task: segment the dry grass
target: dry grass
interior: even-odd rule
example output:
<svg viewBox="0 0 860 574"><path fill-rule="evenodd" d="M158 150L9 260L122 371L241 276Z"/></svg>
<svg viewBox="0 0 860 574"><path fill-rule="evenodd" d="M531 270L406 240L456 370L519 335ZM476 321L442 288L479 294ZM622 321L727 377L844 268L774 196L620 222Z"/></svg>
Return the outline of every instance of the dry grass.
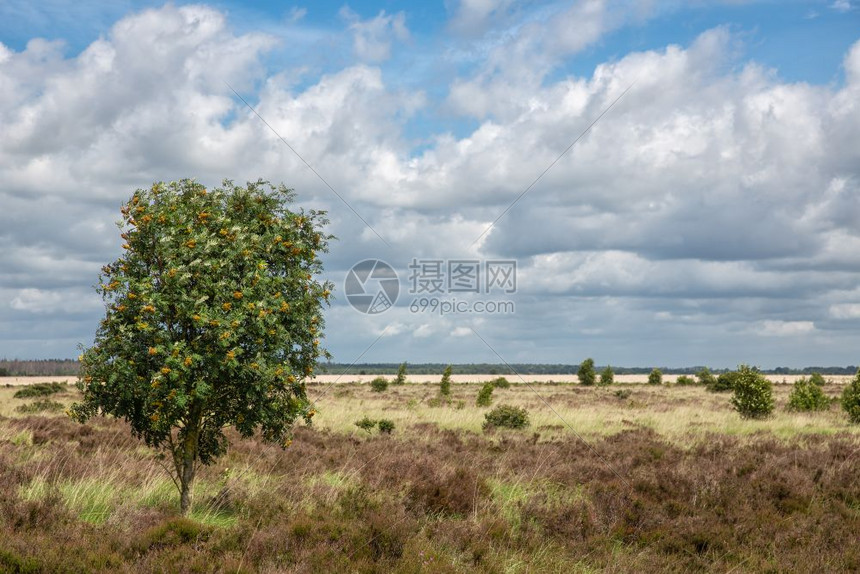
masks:
<svg viewBox="0 0 860 574"><path fill-rule="evenodd" d="M437 403L437 385L405 385L374 394L367 385L341 384L331 388L312 385L320 409L313 428L298 427L294 445L285 451L257 440L234 437L227 456L202 471L196 487L194 509L188 520L176 517L177 493L150 451L131 438L123 422L101 419L80 426L59 415L20 415L10 389L0 391L0 571L18 572L506 572L758 571L848 572L860 569L860 551L854 543L860 524L860 438L837 409L808 416L783 412L790 388L777 386L777 413L768 421L742 421L730 408L727 394L711 394L700 388L629 385L630 397L615 397L616 388L585 388L568 385L515 386L494 391L494 402L528 407L533 425L525 431L481 432L485 409L473 406L480 385L454 385L451 404ZM392 436L369 435L352 424L364 416L393 419L397 428ZM826 393L837 395L840 387L831 385Z"/></svg>

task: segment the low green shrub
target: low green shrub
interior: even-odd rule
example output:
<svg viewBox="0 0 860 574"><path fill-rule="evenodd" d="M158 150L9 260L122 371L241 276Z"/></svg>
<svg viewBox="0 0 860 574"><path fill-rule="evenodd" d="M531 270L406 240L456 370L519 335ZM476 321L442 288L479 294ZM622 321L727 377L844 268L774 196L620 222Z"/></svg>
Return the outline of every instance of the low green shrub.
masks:
<svg viewBox="0 0 860 574"><path fill-rule="evenodd" d="M654 368L651 372L648 377L648 385L660 385L663 383L662 372L659 368Z"/></svg>
<svg viewBox="0 0 860 574"><path fill-rule="evenodd" d="M631 390L627 389L619 389L614 392L614 396L622 400L626 399L630 397L632 393Z"/></svg>
<svg viewBox="0 0 860 574"><path fill-rule="evenodd" d="M380 433L387 434L391 434L395 428L394 422L388 419L380 419L377 423L377 427Z"/></svg>
<svg viewBox="0 0 860 574"><path fill-rule="evenodd" d="M371 381L371 390L375 392L384 392L387 390L389 383L385 377L380 376L375 378Z"/></svg>
<svg viewBox="0 0 860 574"><path fill-rule="evenodd" d="M677 385L688 386L697 384L697 381L693 378L687 375L681 375L677 377L676 382Z"/></svg>
<svg viewBox="0 0 860 574"><path fill-rule="evenodd" d="M366 416L353 424L361 429L369 433L370 433L377 423L375 420L369 418Z"/></svg>
<svg viewBox="0 0 860 574"><path fill-rule="evenodd" d="M496 388L506 389L510 387L511 383L504 377L499 377L491 381Z"/></svg>
<svg viewBox="0 0 860 574"><path fill-rule="evenodd" d="M580 383L585 386L591 386L595 384L596 380L596 374L594 368L594 361L590 358L586 358L581 364L577 372L577 376Z"/></svg>
<svg viewBox="0 0 860 574"><path fill-rule="evenodd" d="M47 382L45 383L38 383L26 386L18 390L13 394L14 398L27 398L48 396L54 394L64 391L67 387L66 383L54 382Z"/></svg>
<svg viewBox="0 0 860 574"><path fill-rule="evenodd" d="M733 385L733 395L731 402L737 412L744 418L764 418L770 415L774 407L774 402L771 382L756 369L742 364L738 370Z"/></svg>
<svg viewBox="0 0 860 574"><path fill-rule="evenodd" d="M841 399L841 406L848 416L850 422L856 424L860 424L860 369L859 369L853 380L844 388Z"/></svg>
<svg viewBox="0 0 860 574"><path fill-rule="evenodd" d="M476 406L483 407L490 406L492 402L492 394L495 387L493 382L488 382L483 385L478 394L476 400Z"/></svg>
<svg viewBox="0 0 860 574"><path fill-rule="evenodd" d="M789 411L814 411L827 410L830 405L830 400L824 393L820 385L809 379L804 377L795 382L793 389L789 397L789 401L787 407Z"/></svg>
<svg viewBox="0 0 860 574"><path fill-rule="evenodd" d="M719 375L713 383L707 386L707 390L713 392L730 392L734 389L735 383L739 376L738 371L728 371Z"/></svg>
<svg viewBox="0 0 860 574"><path fill-rule="evenodd" d="M508 405L500 405L489 412L485 414L485 420L483 424L483 430L489 430L496 427L517 429L526 427L530 425L528 412L525 408Z"/></svg>
<svg viewBox="0 0 860 574"><path fill-rule="evenodd" d="M710 390L710 387L714 386L717 382L717 380L708 368L704 368L696 374L698 384L703 385Z"/></svg>
<svg viewBox="0 0 860 574"><path fill-rule="evenodd" d="M58 412L63 410L64 406L62 403L48 399L43 399L17 406L14 411L25 414L31 414L43 412Z"/></svg>
<svg viewBox="0 0 860 574"><path fill-rule="evenodd" d="M606 386L610 385L614 383L614 373L610 366L607 366L601 373L598 382L598 386Z"/></svg>
<svg viewBox="0 0 860 574"><path fill-rule="evenodd" d="M817 372L813 372L810 377L809 381L818 386L823 386L827 383L824 378L821 374Z"/></svg>

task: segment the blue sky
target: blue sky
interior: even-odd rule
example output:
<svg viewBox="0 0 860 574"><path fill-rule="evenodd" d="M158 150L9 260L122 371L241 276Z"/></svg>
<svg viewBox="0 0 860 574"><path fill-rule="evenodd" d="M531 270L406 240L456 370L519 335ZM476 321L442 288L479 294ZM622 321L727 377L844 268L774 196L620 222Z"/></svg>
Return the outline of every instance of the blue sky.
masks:
<svg viewBox="0 0 860 574"><path fill-rule="evenodd" d="M329 209L336 241L324 263L338 295L327 315L329 348L340 362L350 362L367 349L364 361L498 362L579 362L586 356L617 365L763 365L857 364L860 339L860 103L860 4L854 0L800 1L570 1L450 0L443 2L210 3L7 1L0 7L0 202L0 357L74 357L79 344L89 344L102 309L92 290L100 266L118 255L117 206L137 187L180 177L196 177L207 184L262 177L295 186L301 204ZM518 290L501 298L516 303L516 312L432 314L411 312L407 269L411 260L517 260ZM401 296L391 310L371 317L354 311L341 289L350 266L368 257L387 260L401 277ZM349 202L349 209L229 90L233 86ZM617 104L562 158L561 153L629 86ZM521 200L515 199L552 165ZM461 295L470 305L482 297Z"/></svg>

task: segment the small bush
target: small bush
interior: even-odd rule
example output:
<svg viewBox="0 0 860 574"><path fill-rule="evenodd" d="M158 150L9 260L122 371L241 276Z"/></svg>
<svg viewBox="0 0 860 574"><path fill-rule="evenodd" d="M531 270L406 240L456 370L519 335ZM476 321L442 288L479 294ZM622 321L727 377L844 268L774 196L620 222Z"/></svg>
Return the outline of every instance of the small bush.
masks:
<svg viewBox="0 0 860 574"><path fill-rule="evenodd" d="M730 402L743 418L765 418L773 412L774 404L771 382L757 370L746 365L741 365L738 370L733 385L734 394Z"/></svg>
<svg viewBox="0 0 860 574"><path fill-rule="evenodd" d="M581 364L578 370L577 374L580 384L587 386L595 385L596 380L596 374L594 368L594 361L590 358L586 358Z"/></svg>
<svg viewBox="0 0 860 574"><path fill-rule="evenodd" d="M626 399L630 397L632 393L631 390L627 389L619 389L614 392L614 395L618 398L622 400Z"/></svg>
<svg viewBox="0 0 860 574"><path fill-rule="evenodd" d="M495 386L492 382L488 382L483 385L478 394L476 400L476 406L483 407L490 406L492 402L492 394Z"/></svg>
<svg viewBox="0 0 860 574"><path fill-rule="evenodd" d="M826 383L825 379L821 374L817 372L813 372L810 377L810 382L820 387L825 385Z"/></svg>
<svg viewBox="0 0 860 574"><path fill-rule="evenodd" d="M388 419L381 419L376 423L380 433L391 434L395 428L394 422Z"/></svg>
<svg viewBox="0 0 860 574"><path fill-rule="evenodd" d="M691 377L687 375L681 375L677 377L676 382L677 385L688 386L697 384L697 381Z"/></svg>
<svg viewBox="0 0 860 574"><path fill-rule="evenodd" d="M610 385L614 383L614 373L610 366L608 366L601 372L598 384L601 386L605 386Z"/></svg>
<svg viewBox="0 0 860 574"><path fill-rule="evenodd" d="M407 363L403 363L399 366L397 375L393 383L395 385L405 385L407 378Z"/></svg>
<svg viewBox="0 0 860 574"><path fill-rule="evenodd" d="M373 420L366 416L353 424L366 432L370 433L377 423L377 421Z"/></svg>
<svg viewBox="0 0 860 574"><path fill-rule="evenodd" d="M860 423L860 369L859 369L853 380L844 388L841 399L841 406L848 416L850 422L856 424Z"/></svg>
<svg viewBox="0 0 860 574"><path fill-rule="evenodd" d="M717 383L717 380L708 368L704 368L696 374L698 384L703 385L709 389Z"/></svg>
<svg viewBox="0 0 860 574"><path fill-rule="evenodd" d="M452 369L449 364L444 371L442 377L440 381L440 394L445 397L450 396L451 392L451 379Z"/></svg>
<svg viewBox="0 0 860 574"><path fill-rule="evenodd" d="M483 429L488 430L497 427L517 429L526 427L530 425L528 412L525 408L508 405L501 405L485 414L485 420L483 424Z"/></svg>
<svg viewBox="0 0 860 574"><path fill-rule="evenodd" d="M827 410L830 405L830 400L824 393L819 385L810 379L804 377L795 382L794 387L789 397L788 408L789 411L812 411Z"/></svg>
<svg viewBox="0 0 860 574"><path fill-rule="evenodd" d="M654 368L651 372L648 377L648 385L661 385L663 381L662 378L662 372L659 368Z"/></svg>
<svg viewBox="0 0 860 574"><path fill-rule="evenodd" d="M504 377L498 377L492 381L493 385L497 388L506 389L510 387L511 383Z"/></svg>
<svg viewBox="0 0 860 574"><path fill-rule="evenodd" d="M719 375L713 383L707 387L707 390L713 392L731 392L734 388L736 381L740 374L736 371L728 371Z"/></svg>
<svg viewBox="0 0 860 574"><path fill-rule="evenodd" d="M47 396L64 391L67 387L66 384L58 382L50 382L46 383L38 383L26 386L20 389L13 394L14 398L27 398Z"/></svg>
<svg viewBox="0 0 860 574"><path fill-rule="evenodd" d="M25 414L30 414L44 412L58 412L63 410L64 406L62 403L48 399L44 399L17 406L14 411Z"/></svg>
<svg viewBox="0 0 860 574"><path fill-rule="evenodd" d="M384 392L387 390L389 383L384 377L380 376L375 378L371 382L371 390L375 392Z"/></svg>

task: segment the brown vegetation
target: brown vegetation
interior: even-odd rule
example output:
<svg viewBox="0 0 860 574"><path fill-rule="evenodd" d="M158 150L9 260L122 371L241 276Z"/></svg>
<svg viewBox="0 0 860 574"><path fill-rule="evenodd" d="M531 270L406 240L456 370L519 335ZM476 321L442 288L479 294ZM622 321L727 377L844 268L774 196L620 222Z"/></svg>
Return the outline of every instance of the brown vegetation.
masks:
<svg viewBox="0 0 860 574"><path fill-rule="evenodd" d="M860 569L860 550L853 542L860 527L860 448L856 435L845 432L778 437L766 431L751 435L708 432L669 438L633 421L619 432L589 436L587 445L562 427L486 433L440 428L434 421L398 423L394 435L369 435L352 426L350 431L301 427L288 450L232 435L230 453L216 465L202 469L193 512L187 520L176 516L176 494L153 455L130 436L124 423L100 418L83 426L57 415L4 417L0 427L0 572L466 572L709 571L846 572ZM397 398L354 386L326 399L332 412L338 402L390 401L402 409L407 396L420 396L420 387ZM638 387L633 394L663 393L665 417L677 391L683 400L698 389ZM579 397L613 408L619 398L597 391ZM546 395L561 395L572 390L553 386Z"/></svg>

